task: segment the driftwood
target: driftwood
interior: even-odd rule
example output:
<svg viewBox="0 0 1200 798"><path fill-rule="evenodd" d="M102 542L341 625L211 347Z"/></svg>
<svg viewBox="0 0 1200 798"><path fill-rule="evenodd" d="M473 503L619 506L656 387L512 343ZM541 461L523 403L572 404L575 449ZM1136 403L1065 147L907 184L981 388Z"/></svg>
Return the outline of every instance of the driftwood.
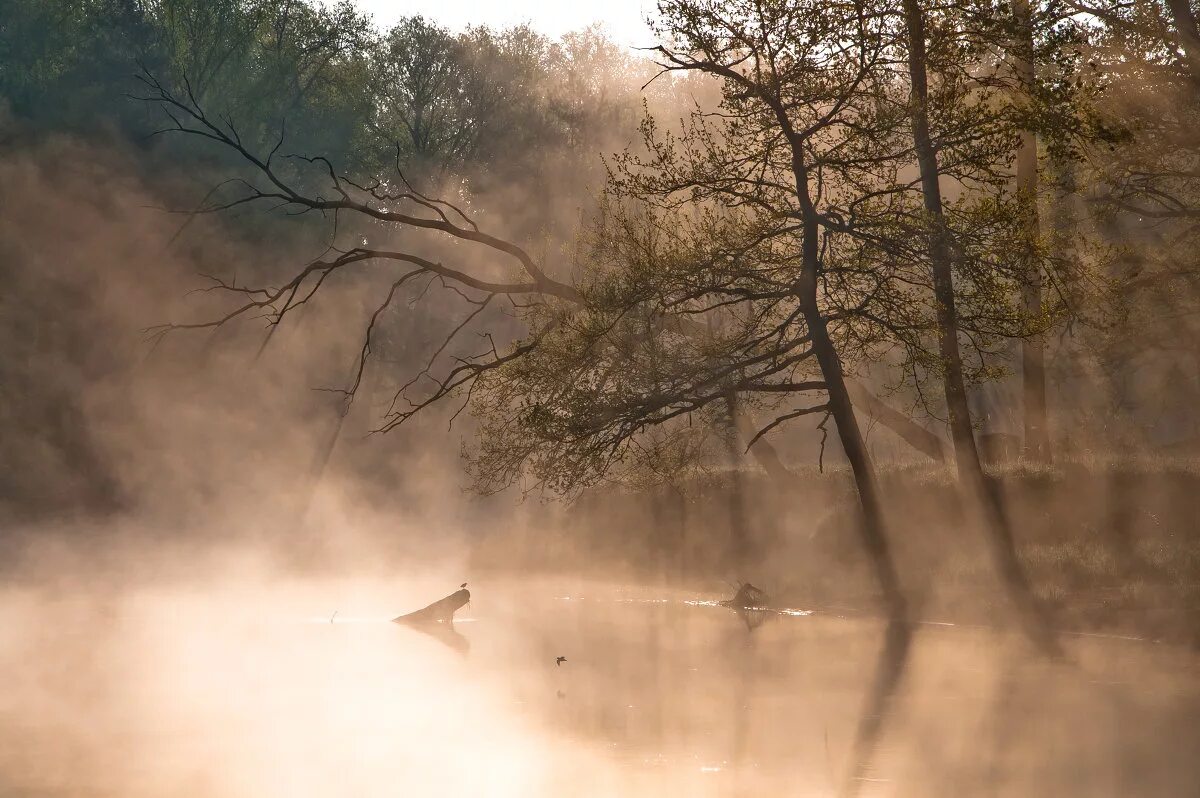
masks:
<svg viewBox="0 0 1200 798"><path fill-rule="evenodd" d="M392 622L413 625L422 625L434 623L453 623L454 613L460 608L468 603L470 599L470 592L464 588L417 611L394 618Z"/></svg>
<svg viewBox="0 0 1200 798"><path fill-rule="evenodd" d="M728 608L748 610L755 609L762 609L767 598L766 594L758 588L748 583L741 583L737 592L731 599L720 601L719 604Z"/></svg>
<svg viewBox="0 0 1200 798"><path fill-rule="evenodd" d="M721 606L732 609L751 631L762 625L769 613L763 608L768 599L764 592L750 583L741 583L737 592L733 598L718 602Z"/></svg>
<svg viewBox="0 0 1200 798"><path fill-rule="evenodd" d="M469 641L454 629L454 613L470 601L470 593L465 587L417 611L394 618L391 622L405 625L433 637L461 654L466 654L470 647Z"/></svg>

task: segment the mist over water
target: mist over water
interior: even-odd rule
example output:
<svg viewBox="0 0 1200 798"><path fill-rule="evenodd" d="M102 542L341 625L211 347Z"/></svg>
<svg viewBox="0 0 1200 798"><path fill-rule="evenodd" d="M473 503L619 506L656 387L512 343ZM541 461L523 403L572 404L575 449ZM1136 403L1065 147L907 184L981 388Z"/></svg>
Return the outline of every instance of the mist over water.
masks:
<svg viewBox="0 0 1200 798"><path fill-rule="evenodd" d="M459 573L402 568L368 576L288 576L252 557L240 557L218 572L162 582L144 576L120 585L92 585L85 570L51 586L6 588L0 598L0 663L7 675L0 696L0 765L6 793L17 795L229 796L392 795L837 795L849 778L862 795L1186 795L1199 777L1194 754L1200 704L1195 653L1175 646L1101 636L1069 639L1067 664L1033 658L1019 637L994 630L943 625L919 627L898 689L883 707L868 706L885 626L879 621L827 613L771 615L753 629L711 597L672 589L577 580L491 578L469 583L473 598L451 630L421 631L388 621L454 589ZM855 745L863 712L887 712L887 729L868 751Z"/></svg>
<svg viewBox="0 0 1200 798"><path fill-rule="evenodd" d="M245 0L99 4L16 0L0 22L0 795L231 798L334 796L690 796L1186 798L1200 793L1200 335L1195 330L1196 113L1200 39L1163 15L1187 4L1132 3L1078 31L1039 3L1038 48L1061 47L1040 66L1049 129L1028 135L997 62L1013 43L990 24L1019 5L906 4L929 14L929 83L949 228L966 252L952 264L970 408L980 452L978 485L967 485L948 440L937 323L910 130L906 25L888 4L663 2L657 32L679 58L730 20L765 48L785 33L779 77L797 124L809 123L820 260L811 264L795 167L774 113L718 69L670 74L592 28L551 40L532 27L451 30L408 16L384 32L349 4ZM1047 458L1025 447L1024 344L1044 339ZM830 374L858 381L846 406L872 473L855 472L833 414ZM1009 179L1015 148L1033 138L1035 240ZM452 622L393 623L466 585L471 597ZM1016 253L1042 259L1044 298L1025 308ZM836 370L815 362L812 320L829 321ZM298 304L254 303L302 273ZM824 280L815 311L797 299L809 265ZM459 373L479 375L405 416ZM164 108L202 135L162 132ZM361 246L385 254L329 266ZM794 72L802 53L831 62ZM863 7L876 27L842 16Z"/></svg>

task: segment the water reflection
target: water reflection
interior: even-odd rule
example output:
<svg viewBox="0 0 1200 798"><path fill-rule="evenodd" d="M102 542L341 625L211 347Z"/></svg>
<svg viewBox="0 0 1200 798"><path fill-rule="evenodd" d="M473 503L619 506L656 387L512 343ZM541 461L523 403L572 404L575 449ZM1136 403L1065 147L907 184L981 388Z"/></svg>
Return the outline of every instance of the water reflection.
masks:
<svg viewBox="0 0 1200 798"><path fill-rule="evenodd" d="M862 710L857 729L850 751L848 773L841 786L840 795L846 798L853 798L859 794L863 783L875 781L887 782L871 775L877 747L892 709L892 702L908 663L909 650L912 642L912 632L909 624L902 620L893 619L887 623L871 686Z"/></svg>
<svg viewBox="0 0 1200 798"><path fill-rule="evenodd" d="M1030 796L1191 795L1200 773L1194 753L1200 727L1200 665L1194 652L1130 641L1068 638L1073 664L1047 663L1024 650L1021 638L978 628L921 626L918 634L866 617L839 617L803 609L727 608L714 598L640 587L527 582L476 584L465 636L452 624L419 631L386 622L388 610L420 606L445 588L396 579L379 581L239 583L130 591L107 598L10 591L0 595L0 665L9 675L0 696L0 794L152 796L468 795L557 796L757 795Z"/></svg>
<svg viewBox="0 0 1200 798"><path fill-rule="evenodd" d="M455 629L455 613L470 602L471 597L465 583L457 591L416 611L391 619L394 623L427 635L436 639L461 654L469 653L470 642Z"/></svg>
<svg viewBox="0 0 1200 798"><path fill-rule="evenodd" d="M455 624L451 622L435 622L427 624L415 625L405 627L417 633L426 635L444 644L461 655L467 655L470 650L470 640L457 630Z"/></svg>

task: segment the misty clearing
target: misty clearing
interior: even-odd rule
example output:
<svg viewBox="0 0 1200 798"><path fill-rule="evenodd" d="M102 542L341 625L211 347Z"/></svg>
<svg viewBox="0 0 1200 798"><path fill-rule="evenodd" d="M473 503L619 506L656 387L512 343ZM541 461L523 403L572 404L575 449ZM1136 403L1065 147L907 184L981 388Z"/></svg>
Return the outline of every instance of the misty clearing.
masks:
<svg viewBox="0 0 1200 798"><path fill-rule="evenodd" d="M0 14L0 563L0 794L56 796L1054 796L1194 796L1200 784L1200 9L1188 0L950 2L671 0L594 10L595 24L563 32L579 12L517 2L462 23L458 7L419 13L361 0L5 0Z"/></svg>

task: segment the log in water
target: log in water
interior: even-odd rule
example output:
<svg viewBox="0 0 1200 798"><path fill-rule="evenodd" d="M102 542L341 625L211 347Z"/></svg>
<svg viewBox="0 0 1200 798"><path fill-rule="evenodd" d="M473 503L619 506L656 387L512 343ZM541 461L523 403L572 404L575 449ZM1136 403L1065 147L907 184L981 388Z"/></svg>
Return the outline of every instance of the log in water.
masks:
<svg viewBox="0 0 1200 798"><path fill-rule="evenodd" d="M419 610L394 618L391 622L417 625L433 623L452 623L455 611L470 602L470 591L463 588Z"/></svg>

